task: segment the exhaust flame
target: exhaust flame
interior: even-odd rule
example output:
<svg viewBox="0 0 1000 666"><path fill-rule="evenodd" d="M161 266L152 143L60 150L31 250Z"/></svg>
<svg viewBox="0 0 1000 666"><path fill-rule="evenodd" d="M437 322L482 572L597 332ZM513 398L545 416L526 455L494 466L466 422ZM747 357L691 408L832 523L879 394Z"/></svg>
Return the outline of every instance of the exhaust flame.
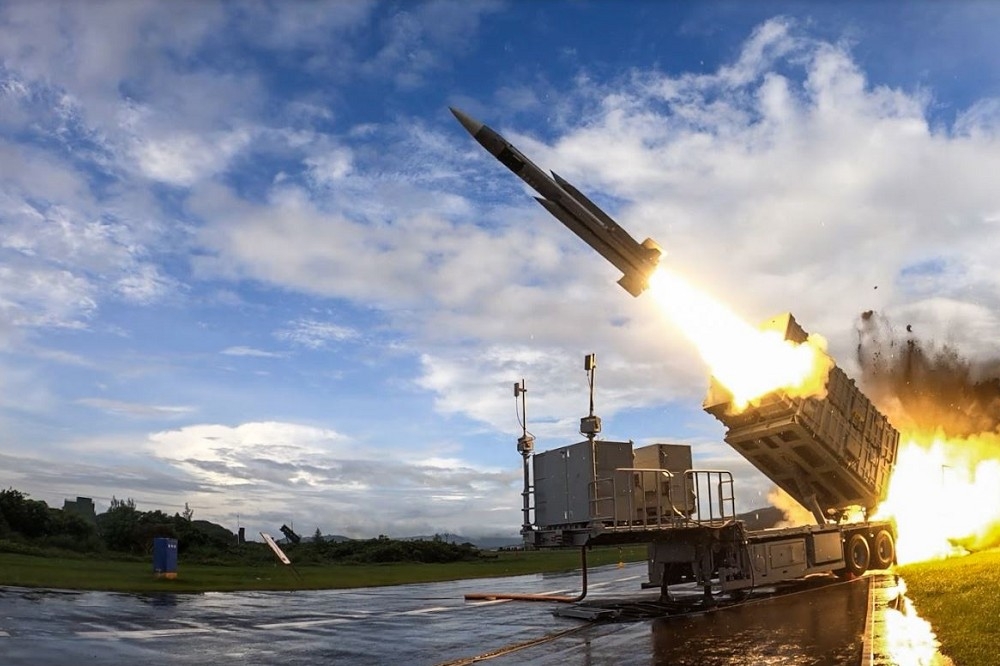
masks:
<svg viewBox="0 0 1000 666"><path fill-rule="evenodd" d="M870 396L892 422L905 424L887 497L873 518L895 520L898 531L896 549L899 564L942 557L1000 545L1000 417L1000 380L976 381L969 365L948 349L933 355L911 339L904 347L884 338L884 322L865 312L859 334L859 361ZM777 389L792 397L825 397L827 376L834 363L826 353L826 340L812 335L803 345L784 339L784 331L759 329L662 266L649 280L650 291L670 319L695 346L717 382L731 392L733 408L739 411Z"/></svg>
<svg viewBox="0 0 1000 666"><path fill-rule="evenodd" d="M1000 364L995 360L971 360L953 347L921 339L909 325L897 329L885 315L868 310L859 317L857 356L866 393L901 431L900 447L886 502L881 506L877 515L896 518L898 530L897 549L900 563L943 557L1000 546Z"/></svg>
<svg viewBox="0 0 1000 666"><path fill-rule="evenodd" d="M695 346L716 380L732 393L734 409L741 411L754 401L775 390L782 389L791 397L824 396L827 375L834 362L825 354L826 341L819 336L810 336L806 343L798 344L784 339L783 332L762 330L746 322L724 305L694 287L672 272L661 267L649 279L650 290L666 314Z"/></svg>
<svg viewBox="0 0 1000 666"><path fill-rule="evenodd" d="M890 483L888 498L879 508L876 518L894 518L898 527L897 556L899 564L964 554L1000 544L1000 459L996 456L1000 448L1000 438L992 434L967 438L948 439L943 436L905 436L899 450L896 467Z"/></svg>

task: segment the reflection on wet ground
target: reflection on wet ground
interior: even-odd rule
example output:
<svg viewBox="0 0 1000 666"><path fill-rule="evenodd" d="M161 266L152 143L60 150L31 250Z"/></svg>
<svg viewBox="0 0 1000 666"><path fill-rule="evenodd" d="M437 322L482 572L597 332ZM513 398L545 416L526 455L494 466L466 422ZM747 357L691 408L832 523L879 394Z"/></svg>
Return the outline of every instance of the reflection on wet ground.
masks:
<svg viewBox="0 0 1000 666"><path fill-rule="evenodd" d="M652 622L654 664L720 664L856 664L860 662L868 597L867 584L863 581L828 585L818 590L800 592L701 615Z"/></svg>
<svg viewBox="0 0 1000 666"><path fill-rule="evenodd" d="M925 666L952 666L953 661L939 652L939 643L930 624L919 616L911 601L905 596L906 586L901 578L891 575L885 575L872 578L871 603L864 666L883 666L904 665Z"/></svg>
<svg viewBox="0 0 1000 666"><path fill-rule="evenodd" d="M628 623L596 624L552 616L553 604L495 601L465 603L463 594L473 591L569 593L579 587L578 573L337 591L140 596L102 593L63 593L0 588L0 662L5 666L45 664L128 664L281 663L287 666L318 663L383 664L473 663L477 656L492 654L491 664L699 664L878 664L948 664L922 649L935 646L925 624L908 609L892 575L879 574L845 584L828 579L798 586L792 593L695 614ZM646 565L638 562L623 569L603 567L592 570L592 596L595 601L650 596L639 589ZM869 622L877 638L866 641L865 621L870 607L876 610Z"/></svg>

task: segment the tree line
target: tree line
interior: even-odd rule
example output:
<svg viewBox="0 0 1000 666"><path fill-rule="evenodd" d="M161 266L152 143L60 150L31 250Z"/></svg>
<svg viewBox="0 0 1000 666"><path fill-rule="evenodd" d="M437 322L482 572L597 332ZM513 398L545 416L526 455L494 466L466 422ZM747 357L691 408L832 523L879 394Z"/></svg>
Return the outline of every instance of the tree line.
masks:
<svg viewBox="0 0 1000 666"><path fill-rule="evenodd" d="M30 544L38 547L89 553L112 551L125 554L140 555L151 553L153 539L157 537L177 538L179 552L199 550L209 552L225 551L233 545L235 535L223 527L207 521L193 520L193 513L187 506L183 515L176 513L171 516L159 510L142 512L136 508L134 500L112 498L108 511L96 515L93 522L78 513L50 507L43 501L30 499L27 494L12 488L0 490L0 539Z"/></svg>
<svg viewBox="0 0 1000 666"><path fill-rule="evenodd" d="M10 488L0 491L0 549L25 551L25 546L41 555L43 550L70 551L86 554L119 553L123 555L140 556L151 554L154 537L177 538L178 553L187 559L220 564L227 563L258 564L269 563L272 557L268 547L259 543L238 544L235 534L221 525L193 518L193 513L185 504L185 511L171 516L159 510L143 511L136 508L134 500L112 498L109 509L91 521L76 512L49 507L44 501L30 499L26 493ZM284 545L284 550L297 564L417 562L422 563L444 563L479 559L483 555L472 543L455 544L438 537L428 540L396 540L380 534L378 538L340 541L325 540L317 528L314 538Z"/></svg>

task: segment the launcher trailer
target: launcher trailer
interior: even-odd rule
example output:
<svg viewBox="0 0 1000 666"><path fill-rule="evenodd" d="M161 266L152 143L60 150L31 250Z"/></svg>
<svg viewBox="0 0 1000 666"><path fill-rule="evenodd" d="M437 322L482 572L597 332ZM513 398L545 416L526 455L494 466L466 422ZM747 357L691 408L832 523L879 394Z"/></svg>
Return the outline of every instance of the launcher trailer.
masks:
<svg viewBox="0 0 1000 666"><path fill-rule="evenodd" d="M584 441L536 454L527 431L518 444L525 463L523 540L526 548L582 547L645 543L648 549L648 587L659 587L664 600L671 598L668 586L689 578L703 588L706 599L721 593L737 599L756 587L823 573L851 576L891 566L895 559L895 526L891 521L868 519L886 495L900 434L835 364L828 373L826 397L796 398L775 390L741 412L733 408L731 395L713 379L703 408L727 426L725 441L795 500L812 511L814 524L792 527L750 530L737 514L733 479L730 471L693 468L690 445L656 444L637 448L630 442L599 440L600 420L592 414L580 421ZM782 331L786 339L801 343L808 336L788 313L772 320L766 325ZM534 481L529 485L529 457Z"/></svg>

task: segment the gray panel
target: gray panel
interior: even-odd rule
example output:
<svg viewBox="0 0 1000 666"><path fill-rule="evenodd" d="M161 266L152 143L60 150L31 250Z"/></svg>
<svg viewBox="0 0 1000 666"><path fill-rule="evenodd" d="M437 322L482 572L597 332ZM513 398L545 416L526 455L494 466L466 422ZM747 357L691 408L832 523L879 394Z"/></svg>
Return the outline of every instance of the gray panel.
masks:
<svg viewBox="0 0 1000 666"><path fill-rule="evenodd" d="M540 527L549 527L614 519L612 492L613 487L620 495L631 493L631 486L621 489L622 481L620 477L614 485L609 480L615 476L614 469L633 466L632 446L630 442L610 442L597 440L592 444L586 441L535 454L533 458L535 514L535 524ZM598 489L597 501L591 501L594 486ZM596 450L596 469L592 448Z"/></svg>
<svg viewBox="0 0 1000 666"><path fill-rule="evenodd" d="M771 544L768 545L769 564L771 568L786 568L792 565L804 565L806 562L806 551L804 539L793 540Z"/></svg>
<svg viewBox="0 0 1000 666"><path fill-rule="evenodd" d="M814 534L812 540L814 552L813 560L813 564L818 565L843 559L843 552L841 538L841 532L839 531Z"/></svg>
<svg viewBox="0 0 1000 666"><path fill-rule="evenodd" d="M653 475L643 474L637 482L635 502L637 509L636 518L642 520L655 520L657 515L667 517L675 515L673 509L689 515L695 509L695 498L693 492L686 492L684 476L684 472L693 468L692 450L690 445L658 443L635 449L635 467L642 469L665 469L675 475L669 482L661 482L661 487L657 489ZM661 504L657 512L657 490Z"/></svg>
<svg viewBox="0 0 1000 666"><path fill-rule="evenodd" d="M666 469L676 474L682 474L693 467L692 450L689 445L658 443L635 449L635 468L653 468Z"/></svg>

